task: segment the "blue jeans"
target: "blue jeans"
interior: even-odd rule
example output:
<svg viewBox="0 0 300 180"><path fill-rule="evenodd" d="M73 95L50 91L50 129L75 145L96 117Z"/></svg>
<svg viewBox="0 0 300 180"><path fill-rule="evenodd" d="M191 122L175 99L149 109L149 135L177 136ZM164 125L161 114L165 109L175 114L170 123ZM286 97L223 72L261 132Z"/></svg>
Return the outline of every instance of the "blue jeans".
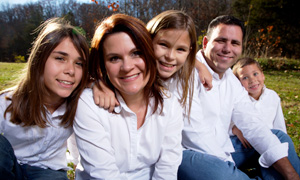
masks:
<svg viewBox="0 0 300 180"><path fill-rule="evenodd" d="M242 169L247 168L256 168L260 170L262 178L266 180L270 180L285 179L272 167L268 168L264 168L260 166L258 162L259 154L252 148L244 148L242 144L236 136L234 136L230 138L235 149L235 151L232 155L237 167ZM298 156L295 150L294 145L290 137L285 133L279 130L272 129L273 134L275 134L282 143L284 142L288 142L289 146L288 154L288 158L291 163L299 175L300 173L300 161Z"/></svg>
<svg viewBox="0 0 300 180"><path fill-rule="evenodd" d="M18 163L12 147L8 140L2 135L0 135L0 179L6 180L10 179L25 180L68 180L66 171L62 170L57 170L59 171L49 169L45 169L25 164L21 165Z"/></svg>
<svg viewBox="0 0 300 180"><path fill-rule="evenodd" d="M262 179L267 180L272 180L283 179L281 175L272 167L268 168L263 168L259 166L258 161L259 154L253 149L247 149L243 148L241 142L237 141L237 137L233 143L235 148L237 148L237 152L233 153L232 152L232 156L236 164L236 165L230 162L225 162L214 156L190 150L183 151L183 159L178 171L178 180L207 180L205 179L213 180L239 180L250 179L246 174L239 169L239 167L244 167L249 168L258 166L261 171L261 175ZM299 158L296 153L293 143L289 136L281 131L277 130L271 130L278 138L282 142L289 142L288 158L291 163L299 175L300 169ZM255 179L260 179L260 177L256 176Z"/></svg>
<svg viewBox="0 0 300 180"><path fill-rule="evenodd" d="M178 180L248 180L250 179L245 173L240 170L231 162L225 162L217 157L210 155L198 152L191 150L184 150L183 153L183 157L181 165L179 166L178 175ZM259 179L261 178L256 178Z"/></svg>

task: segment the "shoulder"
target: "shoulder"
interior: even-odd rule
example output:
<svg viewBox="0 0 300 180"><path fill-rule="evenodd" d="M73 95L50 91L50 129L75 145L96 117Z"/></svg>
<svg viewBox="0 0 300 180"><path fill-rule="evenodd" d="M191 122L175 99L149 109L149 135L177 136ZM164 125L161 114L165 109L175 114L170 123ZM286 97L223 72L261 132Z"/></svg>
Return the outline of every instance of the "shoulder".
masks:
<svg viewBox="0 0 300 180"><path fill-rule="evenodd" d="M103 111L103 113L107 112L108 114L108 111L102 108L101 108L97 105L96 105L94 100L93 95L92 89L88 88L86 88L82 93L79 99L78 104L77 112L84 113L89 113L87 112L91 111L95 113L98 113Z"/></svg>
<svg viewBox="0 0 300 180"><path fill-rule="evenodd" d="M178 97L176 97L173 93L169 92L167 95L163 95L164 104L163 105L163 112L165 113L176 112L177 110L178 114L180 112L182 112L182 108L180 103Z"/></svg>
<svg viewBox="0 0 300 180"><path fill-rule="evenodd" d="M264 94L268 97L274 100L279 100L280 102L280 97L279 96L275 91L271 89L265 88L264 90Z"/></svg>
<svg viewBox="0 0 300 180"><path fill-rule="evenodd" d="M9 105L10 103L11 105L11 100L10 100L6 98L11 98L12 96L12 92L7 92L0 94L0 109L1 113L2 111L6 111L5 110Z"/></svg>

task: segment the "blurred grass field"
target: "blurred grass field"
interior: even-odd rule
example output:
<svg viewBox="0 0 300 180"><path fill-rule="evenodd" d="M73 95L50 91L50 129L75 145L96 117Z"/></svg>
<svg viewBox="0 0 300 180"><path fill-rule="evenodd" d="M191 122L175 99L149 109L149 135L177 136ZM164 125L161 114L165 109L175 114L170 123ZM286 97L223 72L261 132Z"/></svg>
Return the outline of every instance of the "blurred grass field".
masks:
<svg viewBox="0 0 300 180"><path fill-rule="evenodd" d="M265 83L267 87L276 91L279 95L281 99L282 107L286 122L287 127L287 131L294 143L298 156L300 156L300 70L270 70L264 71L266 78ZM25 63L0 63L0 90L13 86L14 82L20 75L25 64Z"/></svg>

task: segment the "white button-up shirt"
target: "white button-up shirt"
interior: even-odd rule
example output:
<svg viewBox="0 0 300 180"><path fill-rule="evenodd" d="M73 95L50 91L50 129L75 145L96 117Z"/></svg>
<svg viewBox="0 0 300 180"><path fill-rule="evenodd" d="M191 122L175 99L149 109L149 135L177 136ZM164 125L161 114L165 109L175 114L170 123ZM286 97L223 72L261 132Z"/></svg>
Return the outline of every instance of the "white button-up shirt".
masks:
<svg viewBox="0 0 300 180"><path fill-rule="evenodd" d="M256 113L246 91L242 86L238 79L234 75L230 68L226 71L221 80L218 74L213 71L207 64L200 50L197 54L197 59L206 65L213 77L213 88L209 91L205 91L205 89L199 80L197 70L195 74L194 95L191 109L190 120L185 115L185 121L183 133L183 145L186 149L190 149L204 153L207 153L216 156L225 161L233 161L230 153L235 152L228 134L231 120L235 123L238 128L243 132L244 136L261 155L259 162L264 167L268 167L278 160L287 156L288 144L286 143L281 144L277 137L267 127L262 125L261 121L258 117L258 113Z"/></svg>
<svg viewBox="0 0 300 180"><path fill-rule="evenodd" d="M258 100L254 99L253 97L249 95L249 97L254 106L256 113L260 115L259 116L262 121L268 128L273 129L277 129L287 133L284 116L283 113L281 106L281 102L280 98L276 92L272 90L267 88L264 85L262 92L262 93ZM229 131L230 135L234 135L232 133L232 128L234 124L233 122Z"/></svg>
<svg viewBox="0 0 300 180"><path fill-rule="evenodd" d="M281 101L280 98L276 92L272 90L265 87L264 87L261 95L259 99L257 100L249 96L251 100L255 107L255 109L259 114L260 117L261 115L261 120L271 129L277 129L287 133L286 128L285 121L281 105Z"/></svg>
<svg viewBox="0 0 300 180"><path fill-rule="evenodd" d="M66 151L67 149L67 140L73 132L72 127L66 128L60 126L61 119L60 121L59 117L65 113L66 104L61 105L53 114L47 111L47 119L50 124L45 128L40 128L37 126L30 126L24 127L21 125L17 125L10 122L10 113L6 113L6 118L4 118L4 113L11 101L5 99L5 96L11 96L7 93L0 95L0 132L9 141L13 148L17 159L20 164L26 164L43 168L49 168L54 170L58 170L62 169L66 170L71 169L67 167Z"/></svg>
<svg viewBox="0 0 300 180"><path fill-rule="evenodd" d="M177 169L181 162L182 157L181 134L183 126L183 116L182 109L176 97L165 98L162 115L160 113L160 106L154 114L152 111L154 104L153 98L150 99L144 124L137 130L137 118L134 112L130 110L119 94L117 92L117 98L121 105L115 108L116 113L110 113L106 110L95 105L91 89L86 89L81 96L78 105L74 126L73 125L77 144L81 158L80 164L76 170L76 179L139 179L143 180L152 179L164 179L168 180L177 179Z"/></svg>

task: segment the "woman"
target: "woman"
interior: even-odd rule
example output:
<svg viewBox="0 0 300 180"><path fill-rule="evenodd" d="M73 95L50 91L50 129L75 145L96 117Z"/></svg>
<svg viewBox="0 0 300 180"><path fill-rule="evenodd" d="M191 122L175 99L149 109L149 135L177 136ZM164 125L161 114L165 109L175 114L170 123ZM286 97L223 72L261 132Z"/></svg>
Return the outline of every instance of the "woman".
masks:
<svg viewBox="0 0 300 180"><path fill-rule="evenodd" d="M97 81L101 80L104 84L114 91L121 106L116 107L113 113L109 113L107 110L100 108L94 103L93 96L91 89L85 90L80 98L79 102L74 125L74 129L77 144L81 157L81 163L76 170L76 179L177 179L177 170L181 160L182 151L181 146L181 132L183 124L182 109L177 99L170 94L166 95L162 91L161 86L157 77L156 64L153 50L151 37L144 24L139 20L133 17L121 14L117 14L109 17L102 22L98 27L95 33L92 41L91 62L89 70L92 77Z"/></svg>

